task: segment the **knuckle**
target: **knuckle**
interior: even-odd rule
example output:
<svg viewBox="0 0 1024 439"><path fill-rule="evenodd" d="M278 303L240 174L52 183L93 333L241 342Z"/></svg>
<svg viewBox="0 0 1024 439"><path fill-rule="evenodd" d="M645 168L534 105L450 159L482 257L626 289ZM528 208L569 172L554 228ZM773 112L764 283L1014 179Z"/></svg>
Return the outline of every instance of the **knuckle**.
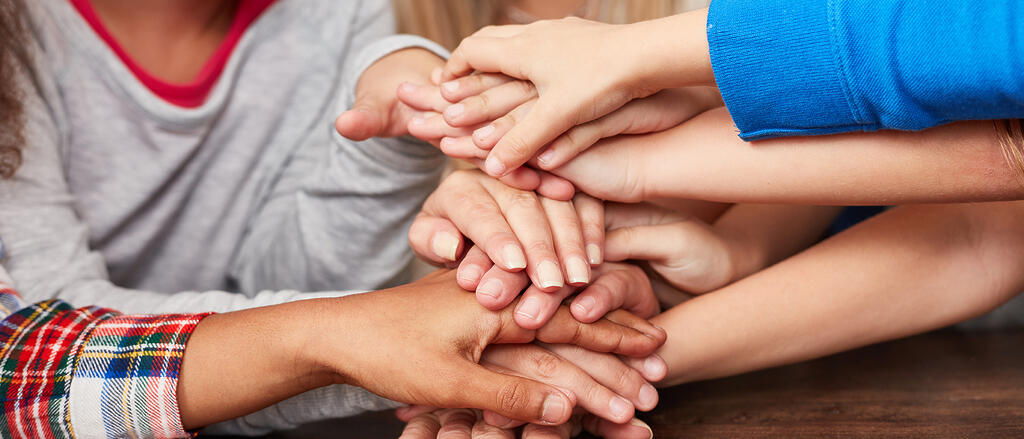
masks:
<svg viewBox="0 0 1024 439"><path fill-rule="evenodd" d="M620 369L616 375L614 383L617 389L623 390L628 389L638 391L645 380L641 376L638 372L622 363Z"/></svg>
<svg viewBox="0 0 1024 439"><path fill-rule="evenodd" d="M531 358L532 366L536 374L543 378L551 378L555 376L559 370L560 366L560 361L558 357L548 352L540 352Z"/></svg>
<svg viewBox="0 0 1024 439"><path fill-rule="evenodd" d="M510 209L523 210L541 210L541 206L540 201L535 193L531 191L525 191L513 189L509 189L513 191L509 196L508 201L508 206Z"/></svg>
<svg viewBox="0 0 1024 439"><path fill-rule="evenodd" d="M475 111L486 112L491 108L491 98L490 91L485 92L470 98L467 98L466 106L475 110Z"/></svg>
<svg viewBox="0 0 1024 439"><path fill-rule="evenodd" d="M530 155L531 151L530 147L526 141L520 137L507 135L501 139L505 142L505 148L508 153L515 157L520 157Z"/></svg>
<svg viewBox="0 0 1024 439"><path fill-rule="evenodd" d="M507 383L500 388L497 395L497 407L507 413L516 413L521 411L527 407L529 399L528 391L521 382L515 380Z"/></svg>

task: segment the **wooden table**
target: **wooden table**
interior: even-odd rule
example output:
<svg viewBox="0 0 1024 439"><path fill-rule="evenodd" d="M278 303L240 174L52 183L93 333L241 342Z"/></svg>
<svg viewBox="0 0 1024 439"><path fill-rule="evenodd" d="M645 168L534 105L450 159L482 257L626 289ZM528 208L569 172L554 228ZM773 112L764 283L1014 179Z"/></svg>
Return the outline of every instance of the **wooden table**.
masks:
<svg viewBox="0 0 1024 439"><path fill-rule="evenodd" d="M947 437L1024 438L1024 331L963 333L948 330L864 348L818 360L728 378L684 385L662 391L658 409L640 416L652 426L657 438L730 437ZM318 423L273 438L397 438L402 426L390 413L375 413L354 418Z"/></svg>

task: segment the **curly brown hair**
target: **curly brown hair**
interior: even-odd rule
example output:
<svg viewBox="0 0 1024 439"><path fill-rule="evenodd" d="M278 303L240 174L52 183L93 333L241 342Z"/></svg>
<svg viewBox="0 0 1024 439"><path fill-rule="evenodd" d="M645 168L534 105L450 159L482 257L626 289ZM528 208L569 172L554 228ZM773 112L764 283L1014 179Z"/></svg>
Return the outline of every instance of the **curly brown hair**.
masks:
<svg viewBox="0 0 1024 439"><path fill-rule="evenodd" d="M22 162L21 148L24 142L23 123L23 107L21 83L18 78L29 65L29 57L27 45L23 0L0 0L0 178L11 178Z"/></svg>

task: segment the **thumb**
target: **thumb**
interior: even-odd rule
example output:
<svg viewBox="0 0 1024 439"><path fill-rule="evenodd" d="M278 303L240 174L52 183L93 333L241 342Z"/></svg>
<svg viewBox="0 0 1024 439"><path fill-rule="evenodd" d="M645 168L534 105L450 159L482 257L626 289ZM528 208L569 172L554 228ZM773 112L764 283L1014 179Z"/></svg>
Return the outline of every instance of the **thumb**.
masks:
<svg viewBox="0 0 1024 439"><path fill-rule="evenodd" d="M391 107L395 104L394 99L388 99L377 96L370 95L358 96L352 108L342 113L335 121L335 127L339 134L351 140L360 141L375 137L388 135L386 129L390 123Z"/></svg>
<svg viewBox="0 0 1024 439"><path fill-rule="evenodd" d="M573 398L555 387L526 378L498 373L474 363L471 368L466 369L460 382L464 384L455 390L457 400L452 401L453 405L465 406L492 411L505 417L526 422L548 425L561 424L569 420L574 406Z"/></svg>

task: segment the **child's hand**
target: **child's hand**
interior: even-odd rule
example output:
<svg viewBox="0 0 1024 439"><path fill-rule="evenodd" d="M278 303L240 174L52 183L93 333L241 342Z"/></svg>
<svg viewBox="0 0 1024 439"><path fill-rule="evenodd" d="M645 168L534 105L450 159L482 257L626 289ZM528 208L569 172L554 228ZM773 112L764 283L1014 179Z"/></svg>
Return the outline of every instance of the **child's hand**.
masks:
<svg viewBox="0 0 1024 439"><path fill-rule="evenodd" d="M521 104L512 111L523 112L534 95L521 86L524 81L514 81L505 75L482 74L463 78L464 85L461 91L475 94L471 97L454 105L443 97L442 89L436 85L429 85L406 82L399 87L397 95L404 104L421 112L410 120L407 128L410 134L436 146L449 156L466 160L481 167L488 151L477 148L473 142L473 133L485 129L490 121L489 117L505 116L511 106ZM500 181L517 189L535 191L549 198L566 201L572 198L576 189L566 180L543 171L522 167L501 177Z"/></svg>
<svg viewBox="0 0 1024 439"><path fill-rule="evenodd" d="M640 260L647 261L652 269L672 286L686 292L697 294L708 292L730 283L736 278L739 261L744 250L740 245L719 233L711 226L696 218L681 215L673 211L648 204L627 204L607 203L605 216L608 229L605 242L605 259L609 261Z"/></svg>
<svg viewBox="0 0 1024 439"><path fill-rule="evenodd" d="M360 141L373 137L394 137L408 134L407 126L410 120L420 112L400 102L396 94L399 85L405 82L426 83L430 81L431 72L443 64L444 60L426 49L412 48L395 52L381 58L365 70L358 82L355 92L355 101L352 108L339 115L335 122L335 127L339 134L347 138Z"/></svg>
<svg viewBox="0 0 1024 439"><path fill-rule="evenodd" d="M525 269L533 283L544 291L556 291L565 284L578 285L589 283L591 276L589 259L598 259L603 233L603 217L600 203L592 199L580 197L577 202L552 200L527 191L511 188L477 170L459 170L448 176L428 199L410 230L410 241L414 250L428 260L442 265L460 260L466 246L463 241L463 235L477 245L488 261L495 261L504 271L515 272ZM479 267L468 266L460 270L459 283L464 286L476 283L486 270Z"/></svg>
<svg viewBox="0 0 1024 439"><path fill-rule="evenodd" d="M713 77L708 60L705 23L706 10L667 19L622 26L605 24L573 18L537 22L529 25L486 27L462 42L447 63L441 79L448 81L473 72L498 72L533 82L539 91L537 103L495 145L483 168L492 176L502 176L524 164L545 145L574 126L600 118L634 99L651 95L659 90L680 85L710 84ZM682 49L667 57L663 56L685 43ZM673 35L668 41L656 42L665 35ZM685 31L687 38L679 36Z"/></svg>
<svg viewBox="0 0 1024 439"><path fill-rule="evenodd" d="M670 285L685 292L699 294L714 290L747 276L798 252L817 241L839 211L838 207L820 206L754 204L740 204L732 206L710 225L692 216L647 204L627 204L607 203L605 214L607 229L605 243L606 260L643 260ZM663 302L674 302L659 294Z"/></svg>

